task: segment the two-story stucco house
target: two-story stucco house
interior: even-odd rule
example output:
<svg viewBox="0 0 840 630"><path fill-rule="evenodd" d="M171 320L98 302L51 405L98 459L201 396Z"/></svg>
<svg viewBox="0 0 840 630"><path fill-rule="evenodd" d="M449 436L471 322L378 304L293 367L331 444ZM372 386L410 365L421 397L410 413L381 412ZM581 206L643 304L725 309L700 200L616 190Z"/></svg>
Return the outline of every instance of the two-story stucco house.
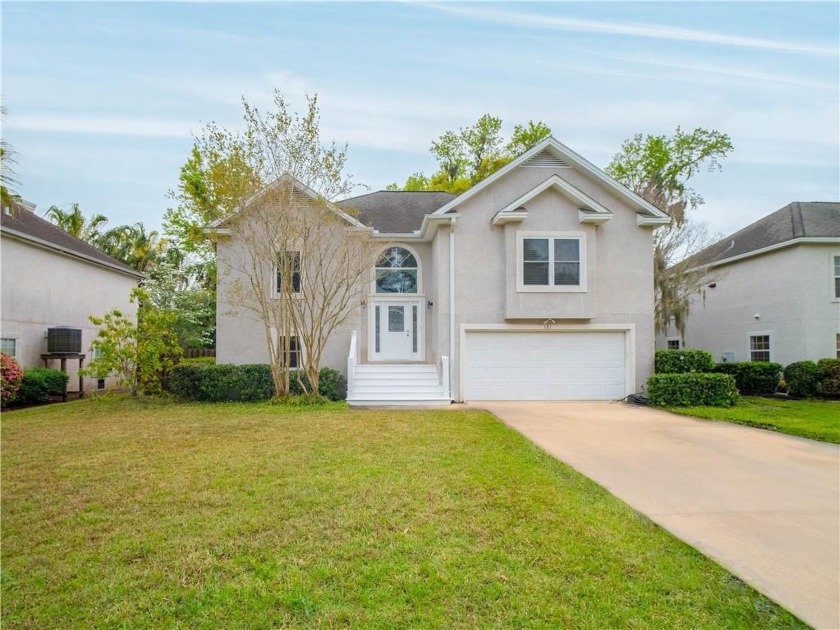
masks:
<svg viewBox="0 0 840 630"><path fill-rule="evenodd" d="M49 367L60 369L62 357L69 375L68 392L79 392L80 381L78 377L79 355L83 355L88 362L93 358L90 346L98 331L88 318L118 308L130 318L136 318L136 304L130 303L130 293L143 275L34 214L34 204L17 204L13 211L3 207L0 225L0 256L2 267L2 301L0 305L0 351L15 357L23 368L44 366L43 355L48 354L48 330L73 332L72 338L79 331L78 353L57 353L47 360ZM81 382L84 392L113 386L109 379L97 379L87 377Z"/></svg>
<svg viewBox="0 0 840 630"><path fill-rule="evenodd" d="M378 192L340 201L336 210L347 210L383 249L349 324L332 336L323 363L347 373L350 404L387 404L495 399L594 400L619 399L640 389L652 371L654 346L652 259L652 229L669 221L667 216L556 140L550 137L459 196L436 192ZM219 270L217 321L217 361L235 363L268 362L262 323L230 308L230 290L224 267L237 243L221 236L217 246Z"/></svg>
<svg viewBox="0 0 840 630"><path fill-rule="evenodd" d="M801 360L840 356L840 202L793 202L713 244L694 256L691 263L694 267L708 269L708 276L698 294L692 297L683 340L675 329L657 337L657 348L688 347L709 350L718 361L774 361L784 365Z"/></svg>

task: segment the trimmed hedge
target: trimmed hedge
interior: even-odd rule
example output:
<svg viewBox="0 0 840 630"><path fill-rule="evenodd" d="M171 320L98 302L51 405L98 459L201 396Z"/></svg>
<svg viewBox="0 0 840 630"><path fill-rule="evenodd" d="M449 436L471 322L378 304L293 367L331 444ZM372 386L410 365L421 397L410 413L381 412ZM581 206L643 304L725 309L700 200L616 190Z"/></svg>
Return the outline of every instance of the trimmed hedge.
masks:
<svg viewBox="0 0 840 630"><path fill-rule="evenodd" d="M271 399L275 393L270 366L266 364L234 365L226 364L186 363L181 362L170 371L169 391L183 399L204 402L257 402ZM346 399L346 381L340 373L330 368L322 368L319 374L319 387L321 396L334 401ZM294 396L303 394L303 389L294 372L290 379L290 394ZM305 374L301 373L301 379L308 390L308 380Z"/></svg>
<svg viewBox="0 0 840 630"><path fill-rule="evenodd" d="M784 377L787 387L787 391L790 396L804 398L813 396L817 393L822 377L822 371L817 364L809 360L791 363L784 368Z"/></svg>
<svg viewBox="0 0 840 630"><path fill-rule="evenodd" d="M738 399L738 391L735 384L735 380L731 375L716 373L673 373L669 374L655 374L648 379L648 395L650 404L656 406L675 406L679 407L700 406L717 406L722 407L734 405Z"/></svg>
<svg viewBox="0 0 840 630"><path fill-rule="evenodd" d="M817 393L823 396L833 398L840 397L840 358L826 358L818 360L817 365L821 372L821 379L817 387Z"/></svg>
<svg viewBox="0 0 840 630"><path fill-rule="evenodd" d="M26 404L35 404L48 402L51 396L64 396L69 378L68 375L58 370L43 368L24 369L24 375L14 400L19 403Z"/></svg>
<svg viewBox="0 0 840 630"><path fill-rule="evenodd" d="M715 366L714 372L732 375L735 379L736 385L741 394L756 395L772 395L776 390L779 380L779 374L782 370L782 366L778 363L772 362L740 362L738 363L720 363Z"/></svg>
<svg viewBox="0 0 840 630"><path fill-rule="evenodd" d="M712 355L709 351L690 349L682 350L660 350L655 353L655 371L658 374L675 373L706 373L714 371L715 363Z"/></svg>

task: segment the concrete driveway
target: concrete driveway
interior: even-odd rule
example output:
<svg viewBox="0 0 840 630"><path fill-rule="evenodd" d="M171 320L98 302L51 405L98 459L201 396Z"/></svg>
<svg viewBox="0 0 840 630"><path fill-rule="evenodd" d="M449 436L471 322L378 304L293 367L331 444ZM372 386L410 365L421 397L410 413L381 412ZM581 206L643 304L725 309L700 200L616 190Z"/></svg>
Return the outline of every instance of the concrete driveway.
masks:
<svg viewBox="0 0 840 630"><path fill-rule="evenodd" d="M549 453L583 473L644 514L810 624L819 628L840 628L840 447L726 423L693 420L657 410L618 403L470 402L470 406L488 410Z"/></svg>

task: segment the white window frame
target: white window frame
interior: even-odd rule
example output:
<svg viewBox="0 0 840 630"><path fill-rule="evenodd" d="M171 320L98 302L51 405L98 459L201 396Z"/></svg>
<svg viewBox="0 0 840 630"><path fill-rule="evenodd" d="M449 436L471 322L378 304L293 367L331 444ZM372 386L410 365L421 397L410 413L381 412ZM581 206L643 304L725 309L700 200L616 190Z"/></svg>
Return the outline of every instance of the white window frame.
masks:
<svg viewBox="0 0 840 630"><path fill-rule="evenodd" d="M752 338L755 337L767 336L769 345L768 352L768 362L772 362L774 359L774 349L775 345L773 331L752 331L747 333L747 358L748 362L753 362ZM759 353L763 351L755 351Z"/></svg>
<svg viewBox="0 0 840 630"><path fill-rule="evenodd" d="M304 347L299 336L292 333L289 337L297 340L297 348L296 352L298 356L298 365L295 367L291 367L288 369L302 369L304 365L305 359ZM278 334L276 328L272 327L271 330L272 343L276 346L279 340L282 336Z"/></svg>
<svg viewBox="0 0 840 630"><path fill-rule="evenodd" d="M292 297L299 297L301 294L304 281L303 262L303 257L301 249L295 249L293 250L284 250L285 255L297 253L298 255L300 268L298 272L300 276L299 284L299 288L296 292L293 288L291 294ZM273 290L272 294L274 298L279 298L283 297L278 281L278 266L276 261L273 266L272 275L272 286ZM279 250L276 254L276 259L279 259L281 253Z"/></svg>
<svg viewBox="0 0 840 630"><path fill-rule="evenodd" d="M517 292L549 293L560 293L567 292L580 293L587 292L587 260L586 233L577 231L573 232L539 231L541 232L517 232L516 239L516 280ZM525 285L524 280L524 239L577 239L579 243L579 285ZM549 248L549 281L553 282L554 273L553 268L553 256L554 248L552 242Z"/></svg>
<svg viewBox="0 0 840 630"><path fill-rule="evenodd" d="M403 243L395 243L383 249L377 255L372 271L369 293L369 299L378 299L404 296L412 298L424 295L423 290L423 277L422 262L420 257L415 249ZM376 280L376 276L378 267L376 265L383 254L394 247L404 249L414 256L417 266L417 275L416 292L412 293L377 293Z"/></svg>
<svg viewBox="0 0 840 630"><path fill-rule="evenodd" d="M840 302L840 295L838 295L836 290L837 280L840 276L838 274L837 261L840 260L840 253L832 252L829 257L830 261L830 275L831 279L830 294L832 302Z"/></svg>
<svg viewBox="0 0 840 630"><path fill-rule="evenodd" d="M683 349L682 341L680 337L667 337L666 340L666 349L674 349L678 350ZM671 342L676 342L677 346L675 349L670 347Z"/></svg>
<svg viewBox="0 0 840 630"><path fill-rule="evenodd" d="M0 338L14 341L15 347L15 352L8 356L11 356L17 360L19 353L19 335L13 334L2 334Z"/></svg>

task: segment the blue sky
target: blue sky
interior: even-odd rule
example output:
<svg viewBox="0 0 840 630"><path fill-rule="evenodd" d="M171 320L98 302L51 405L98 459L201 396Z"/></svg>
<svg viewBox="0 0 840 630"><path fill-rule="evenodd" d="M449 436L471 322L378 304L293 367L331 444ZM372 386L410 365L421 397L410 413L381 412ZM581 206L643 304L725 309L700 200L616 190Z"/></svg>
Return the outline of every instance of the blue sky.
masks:
<svg viewBox="0 0 840 630"><path fill-rule="evenodd" d="M597 165L605 166L624 140L637 133L665 133L702 126L729 133L736 148L721 173L703 174L694 183L707 202L699 212L714 232L730 232L794 200L839 200L840 192L840 105L838 47L839 3L445 3L24 3L2 2L2 96L8 114L1 133L19 154L16 172L20 192L40 208L78 202L86 213L104 213L115 224L141 221L157 229L195 134L209 120L236 127L241 119L241 97L266 105L276 86L301 110L305 93L320 95L323 137L349 144L349 171L358 183L377 190L418 170L435 170L428 145L444 131L470 125L484 112L501 116L506 130L532 119L547 122L554 136Z"/></svg>

